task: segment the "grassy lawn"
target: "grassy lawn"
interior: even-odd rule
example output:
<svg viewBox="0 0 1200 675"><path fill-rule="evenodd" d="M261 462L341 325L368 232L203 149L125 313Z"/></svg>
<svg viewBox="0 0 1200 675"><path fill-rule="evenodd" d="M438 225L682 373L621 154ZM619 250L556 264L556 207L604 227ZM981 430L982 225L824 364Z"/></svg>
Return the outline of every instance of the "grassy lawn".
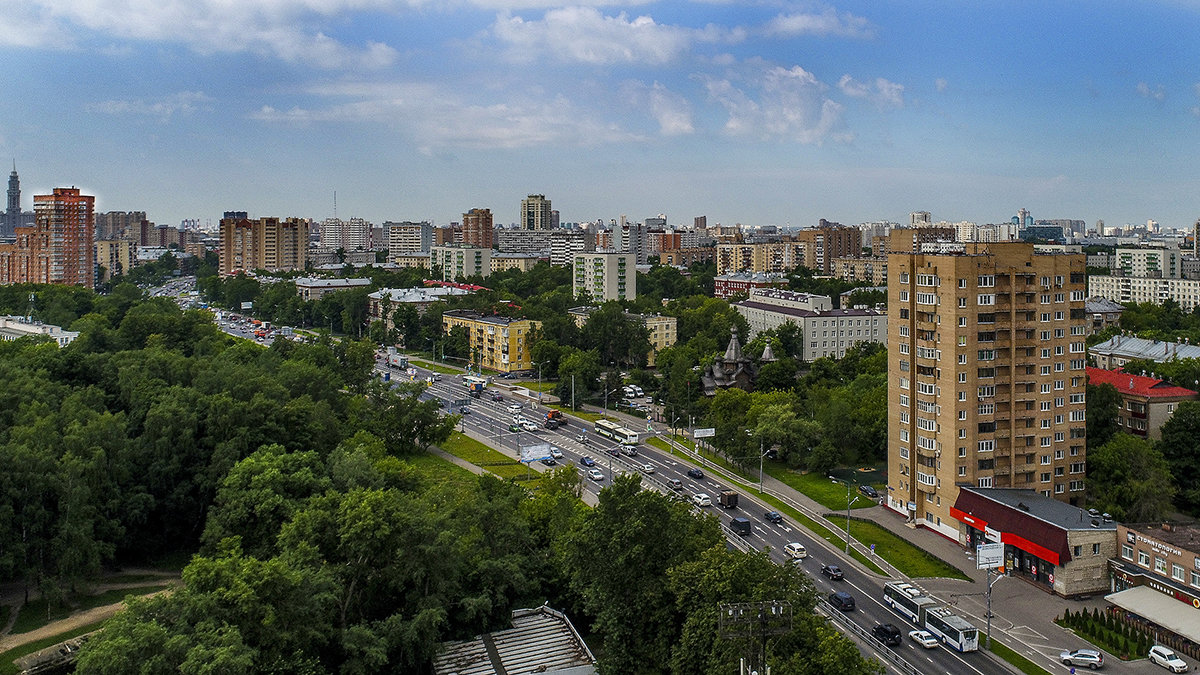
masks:
<svg viewBox="0 0 1200 675"><path fill-rule="evenodd" d="M875 544L875 554L888 562L908 576L913 578L930 577L959 579L971 581L969 577L956 568L906 541L891 531L873 522L852 517L850 521L850 533L852 538L867 546ZM839 521L839 517L836 513L823 514L836 525ZM840 518L841 523L845 523L845 513Z"/></svg>
<svg viewBox="0 0 1200 675"><path fill-rule="evenodd" d="M19 671L13 661L18 658L35 652L45 648L98 629L102 626L103 622L98 622L56 635L13 648L0 654L0 675L18 675Z"/></svg>
<svg viewBox="0 0 1200 675"><path fill-rule="evenodd" d="M536 489L537 480L527 480L531 470L524 465L476 440L455 431L450 438L440 446L442 450L483 468L503 479L520 479L528 489ZM532 476L538 476L538 472L533 472Z"/></svg>
<svg viewBox="0 0 1200 675"><path fill-rule="evenodd" d="M1023 673L1027 675L1051 675L1049 671L1039 666L1031 660L1008 647L1002 644L993 636L991 640L991 651L1001 658L1014 666ZM986 639L982 634L980 635L981 647L983 647Z"/></svg>
<svg viewBox="0 0 1200 675"><path fill-rule="evenodd" d="M47 602L43 599L33 601L23 606L19 611L11 632L13 634L25 633L43 627L48 623L68 617L74 611L80 611L120 602L128 595L141 595L158 591L170 587L171 583L160 583L160 584L124 589L106 591L100 594L76 596L72 599L74 605L70 607L55 606L47 615Z"/></svg>
<svg viewBox="0 0 1200 675"><path fill-rule="evenodd" d="M423 454L406 458L405 461L413 467L432 484L445 484L460 485L467 487L475 484L475 474L464 468L438 456L427 454Z"/></svg>
<svg viewBox="0 0 1200 675"><path fill-rule="evenodd" d="M847 498L847 490L845 485L833 482L827 477L812 473L803 474L776 463L766 465L765 470L768 474L818 502L832 511L845 511ZM852 509L867 508L877 505L874 501L860 495L855 490L851 495L851 501L856 496L860 498L853 504Z"/></svg>
<svg viewBox="0 0 1200 675"><path fill-rule="evenodd" d="M437 373L446 374L462 374L462 369L443 365L427 361L415 359L410 359L410 363L414 365Z"/></svg>
<svg viewBox="0 0 1200 675"><path fill-rule="evenodd" d="M530 382L521 382L518 386L522 386L532 391L539 391L545 393L550 392L557 386L556 382L545 381L541 382L534 381Z"/></svg>
<svg viewBox="0 0 1200 675"><path fill-rule="evenodd" d="M572 416L585 420L591 424L598 420L603 419L603 415L599 413L595 413L584 410L572 410L568 404L553 404L547 407L552 407Z"/></svg>

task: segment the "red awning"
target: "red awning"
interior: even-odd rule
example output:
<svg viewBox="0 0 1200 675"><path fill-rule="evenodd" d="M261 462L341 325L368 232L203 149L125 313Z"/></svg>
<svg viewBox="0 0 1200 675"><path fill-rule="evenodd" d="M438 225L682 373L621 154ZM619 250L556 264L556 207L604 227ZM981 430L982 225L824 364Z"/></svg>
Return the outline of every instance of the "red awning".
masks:
<svg viewBox="0 0 1200 675"><path fill-rule="evenodd" d="M988 522L981 517L970 514L951 506L950 512L951 516L973 527L978 530L983 531L988 526Z"/></svg>
<svg viewBox="0 0 1200 675"><path fill-rule="evenodd" d="M1066 529L1037 518L1016 508L986 498L970 490L962 489L951 511L952 516L981 530L986 526L1001 533L1001 541L1031 554L1056 566L1064 565L1071 560ZM980 522L982 526L969 522L964 517Z"/></svg>

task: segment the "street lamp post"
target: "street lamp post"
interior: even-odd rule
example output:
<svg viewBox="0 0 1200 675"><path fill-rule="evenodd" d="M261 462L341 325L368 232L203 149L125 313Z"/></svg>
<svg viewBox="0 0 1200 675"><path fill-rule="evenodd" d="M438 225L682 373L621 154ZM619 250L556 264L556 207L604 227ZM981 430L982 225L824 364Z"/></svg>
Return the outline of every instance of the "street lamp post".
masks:
<svg viewBox="0 0 1200 675"><path fill-rule="evenodd" d="M542 366L549 361L538 362L538 402L541 403L542 397L542 391L541 387L542 379Z"/></svg>
<svg viewBox="0 0 1200 675"><path fill-rule="evenodd" d="M831 475L827 476L835 483L840 483L845 485L847 489L847 495L845 541L845 551L848 555L850 547L850 535L849 531L850 523L850 513L852 504L858 501L858 497L851 498L852 482L840 479Z"/></svg>

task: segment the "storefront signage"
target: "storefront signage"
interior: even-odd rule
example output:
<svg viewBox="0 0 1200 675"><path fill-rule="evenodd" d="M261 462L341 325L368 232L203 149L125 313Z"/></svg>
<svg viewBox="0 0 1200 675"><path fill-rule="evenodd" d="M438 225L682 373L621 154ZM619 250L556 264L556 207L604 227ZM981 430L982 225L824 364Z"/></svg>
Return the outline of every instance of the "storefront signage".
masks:
<svg viewBox="0 0 1200 675"><path fill-rule="evenodd" d="M1160 541L1143 536L1139 532L1136 536L1137 541L1147 545L1156 552L1178 556L1182 556L1183 552L1179 549Z"/></svg>
<svg viewBox="0 0 1200 675"><path fill-rule="evenodd" d="M985 527L984 531L986 539L992 542L996 542L997 543L1001 542L1001 533L997 530L990 527Z"/></svg>

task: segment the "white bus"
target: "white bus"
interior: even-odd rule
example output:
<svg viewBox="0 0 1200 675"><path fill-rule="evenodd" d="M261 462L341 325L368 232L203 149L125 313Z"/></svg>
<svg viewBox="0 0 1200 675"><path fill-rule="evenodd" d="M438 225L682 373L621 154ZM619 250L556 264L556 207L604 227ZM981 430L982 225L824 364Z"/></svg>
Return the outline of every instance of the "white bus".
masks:
<svg viewBox="0 0 1200 675"><path fill-rule="evenodd" d="M940 638L943 643L961 652L978 651L978 630L964 619L951 613L950 609L943 607L932 607L924 610L922 626L931 633Z"/></svg>
<svg viewBox="0 0 1200 675"><path fill-rule="evenodd" d="M919 625L921 610L925 607L937 604L935 600L927 596L917 587L907 583L895 582L887 582L884 588L884 602L901 614L911 622Z"/></svg>
<svg viewBox="0 0 1200 675"><path fill-rule="evenodd" d="M612 439L623 445L637 445L640 439L638 432L629 429L621 426L617 422L602 419L595 422L594 430L598 435Z"/></svg>

